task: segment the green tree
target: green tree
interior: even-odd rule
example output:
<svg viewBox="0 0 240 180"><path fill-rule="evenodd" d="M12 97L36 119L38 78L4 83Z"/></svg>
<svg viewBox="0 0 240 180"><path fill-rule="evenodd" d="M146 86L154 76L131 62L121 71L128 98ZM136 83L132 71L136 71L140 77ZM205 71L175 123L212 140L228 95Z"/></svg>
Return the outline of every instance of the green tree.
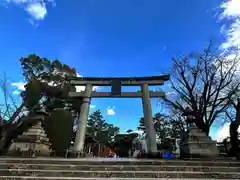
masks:
<svg viewBox="0 0 240 180"><path fill-rule="evenodd" d="M160 138L161 138L165 137L167 132L166 130L167 130L164 125L165 121L164 116L158 113L152 118L153 120L154 126L156 133L156 135ZM145 134L146 134L146 128L144 122L144 117L141 117L139 121L139 126L136 128L141 131Z"/></svg>
<svg viewBox="0 0 240 180"><path fill-rule="evenodd" d="M65 64L61 64L58 60L51 61L45 58L42 58L34 54L32 54L27 57L24 57L20 59L24 77L27 82L26 85L26 90L22 94L26 107L31 110L38 106L44 105L49 112L56 108L62 108L68 105L78 113L79 113L80 100L73 99L68 97L69 91L75 91L75 88L71 86L70 82L66 79L69 77L76 77L76 69L72 68Z"/></svg>
<svg viewBox="0 0 240 180"><path fill-rule="evenodd" d="M63 114L61 118L56 114L56 109L66 109L74 115L79 116L80 112L81 98L69 98L68 93L72 91L76 91L75 87L71 86L70 81L69 83L68 78L72 77L76 77L76 70L72 68L65 64L60 63L58 60L51 61L45 58L42 58L34 54L27 57L21 58L20 60L23 71L23 75L26 81L27 81L25 87L26 90L22 92L22 96L24 101L24 105L26 106L30 113L34 114L36 109L43 106L51 116L45 120L50 122L45 122L48 134L53 145L54 149L58 155L63 155L63 150L65 150L69 144L69 135L72 139L73 130L72 119L68 114L59 112L59 114ZM62 145L59 137L63 135L61 134L64 133L65 138L62 138Z"/></svg>
<svg viewBox="0 0 240 180"><path fill-rule="evenodd" d="M119 127L115 126L112 124L107 124L108 128L107 134L108 138L108 140L107 145L110 146L114 143L114 139L115 137L119 132Z"/></svg>
<svg viewBox="0 0 240 180"><path fill-rule="evenodd" d="M146 131L146 128L144 123L144 119L142 116L139 121L139 126L137 128L138 130L143 132L145 135Z"/></svg>
<svg viewBox="0 0 240 180"><path fill-rule="evenodd" d="M16 138L17 134L21 133L23 132L19 132L22 128L18 129L26 118L22 118L20 115L23 109L27 109L27 115L33 115L40 106L44 106L50 114L54 109L59 108L67 108L77 114L81 113L80 112L79 107L81 103L81 99L74 99L68 97L68 91L75 91L75 88L72 87L67 79L69 77L76 77L76 72L74 68L72 68L65 64L61 64L58 60L51 61L45 58L42 58L34 54L32 54L27 57L22 57L20 60L24 78L26 82L25 89L21 94L23 101L12 113L12 116L8 118L8 121L2 120L3 116L0 117L0 119L3 123L0 124L1 138L2 138L1 143L0 150L7 148L12 139ZM10 108L9 106L8 111L9 113Z"/></svg>
<svg viewBox="0 0 240 180"><path fill-rule="evenodd" d="M72 68L65 64L61 64L58 60L51 61L45 58L42 58L34 54L32 54L27 57L22 57L20 60L23 72L23 75L26 81L28 82L33 79L37 79L42 81L43 82L51 83L54 86L63 87L66 82L66 77L71 76L75 77L76 75L76 69Z"/></svg>
<svg viewBox="0 0 240 180"><path fill-rule="evenodd" d="M163 139L164 139L169 136L172 137L179 137L181 133L185 131L185 128L181 121L177 119L175 119L177 115L177 114L170 116L163 115L159 113L158 113L153 117L153 121L157 137ZM146 133L146 128L144 124L144 117L140 118L139 123L138 130L142 131L145 135Z"/></svg>
<svg viewBox="0 0 240 180"><path fill-rule="evenodd" d="M170 136L172 137L176 137L176 138L181 136L181 134L187 130L187 126L186 117L182 116L182 113L179 111L175 109L173 109L167 113L170 113L166 116L165 120L166 124L166 127L170 130L168 131Z"/></svg>
<svg viewBox="0 0 240 180"><path fill-rule="evenodd" d="M104 119L100 110L97 110L89 115L87 130L87 133L91 136L93 137L100 142L106 145L111 144L115 136L119 131L119 128L114 126L114 125L106 123Z"/></svg>
<svg viewBox="0 0 240 180"><path fill-rule="evenodd" d="M57 156L64 156L66 151L69 147L72 139L73 127L74 119L71 114L71 113L63 109L55 109L47 119L45 119L44 124L44 126L52 144L52 148Z"/></svg>
<svg viewBox="0 0 240 180"><path fill-rule="evenodd" d="M91 136L97 138L95 139L99 139L98 136L99 138L99 133L102 131L107 129L107 124L103 118L103 116L100 110L98 110L94 112L89 115L87 130L87 133Z"/></svg>

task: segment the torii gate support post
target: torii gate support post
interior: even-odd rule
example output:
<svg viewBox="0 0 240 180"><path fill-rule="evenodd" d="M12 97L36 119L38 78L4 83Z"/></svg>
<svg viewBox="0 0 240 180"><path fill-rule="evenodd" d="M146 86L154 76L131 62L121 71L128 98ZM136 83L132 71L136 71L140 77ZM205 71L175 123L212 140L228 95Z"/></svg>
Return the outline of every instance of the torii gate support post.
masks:
<svg viewBox="0 0 240 180"><path fill-rule="evenodd" d="M80 114L78 123L78 127L75 139L74 148L74 152L76 156L78 156L82 153L84 148L85 138L87 123L89 111L91 97L92 91L92 86L91 84L87 84L85 90L85 96L84 96L82 104L80 108Z"/></svg>
<svg viewBox="0 0 240 180"><path fill-rule="evenodd" d="M155 153L157 152L156 137L156 132L154 126L152 115L152 111L150 99L148 87L148 84L144 84L141 86L142 90L142 100L144 116L144 124L146 128L147 142L147 149L148 153Z"/></svg>

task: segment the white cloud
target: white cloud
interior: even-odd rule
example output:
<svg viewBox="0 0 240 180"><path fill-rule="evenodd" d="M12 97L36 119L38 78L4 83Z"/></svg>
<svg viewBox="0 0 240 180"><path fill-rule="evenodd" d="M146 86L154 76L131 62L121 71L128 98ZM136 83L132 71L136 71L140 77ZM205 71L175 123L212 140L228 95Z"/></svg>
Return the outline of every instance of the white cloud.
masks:
<svg viewBox="0 0 240 180"><path fill-rule="evenodd" d="M226 138L230 136L229 131L229 129L230 123L228 123L224 124L220 129L219 128L215 135L211 136L213 140L220 142L224 140ZM240 127L238 130L239 134L240 132Z"/></svg>
<svg viewBox="0 0 240 180"><path fill-rule="evenodd" d="M76 76L78 77L82 77L84 76L80 75L80 73L76 73Z"/></svg>
<svg viewBox="0 0 240 180"><path fill-rule="evenodd" d="M85 86L76 86L76 92L86 91L85 90Z"/></svg>
<svg viewBox="0 0 240 180"><path fill-rule="evenodd" d="M231 124L227 123L219 129L218 130L214 136L212 136L212 139L217 141L220 142L224 139L229 136L229 125Z"/></svg>
<svg viewBox="0 0 240 180"><path fill-rule="evenodd" d="M11 85L16 87L18 89L16 90L22 91L26 90L25 89L24 85L25 87L25 83L23 82L13 82L15 83L11 83Z"/></svg>
<svg viewBox="0 0 240 180"><path fill-rule="evenodd" d="M220 20L231 20L231 22L232 22L230 26L223 25L221 32L226 36L226 40L222 45L221 47L224 49L235 47L235 48L240 46L240 1L238 0L228 0L220 5L220 7L223 11L220 15Z"/></svg>
<svg viewBox="0 0 240 180"><path fill-rule="evenodd" d="M45 15L46 17L47 11L45 4L36 3L34 4L29 4L26 8L25 10L33 17L35 18L33 19L40 20L44 19Z"/></svg>
<svg viewBox="0 0 240 180"><path fill-rule="evenodd" d="M97 106L95 105L90 105L90 108L93 109Z"/></svg>
<svg viewBox="0 0 240 180"><path fill-rule="evenodd" d="M14 90L12 93L15 95L19 95L21 92L17 90Z"/></svg>
<svg viewBox="0 0 240 180"><path fill-rule="evenodd" d="M144 132L140 130L134 130L128 133L127 132L127 130L129 130L128 128L125 132L127 133L125 134L138 133L136 134L143 135L144 133Z"/></svg>
<svg viewBox="0 0 240 180"><path fill-rule="evenodd" d="M76 86L76 92L86 91L85 90L85 86ZM98 86L93 86L92 91L96 91L98 88Z"/></svg>
<svg viewBox="0 0 240 180"><path fill-rule="evenodd" d="M115 107L110 108L112 107L108 107L107 110L107 114L111 116L116 115L115 110L114 112Z"/></svg>
<svg viewBox="0 0 240 180"><path fill-rule="evenodd" d="M6 0L4 1L8 4L15 4L21 7L30 15L32 20L30 22L34 22L32 21L33 20L36 21L42 20L46 17L47 13L47 4L52 4L52 6L55 6L55 1L53 0Z"/></svg>

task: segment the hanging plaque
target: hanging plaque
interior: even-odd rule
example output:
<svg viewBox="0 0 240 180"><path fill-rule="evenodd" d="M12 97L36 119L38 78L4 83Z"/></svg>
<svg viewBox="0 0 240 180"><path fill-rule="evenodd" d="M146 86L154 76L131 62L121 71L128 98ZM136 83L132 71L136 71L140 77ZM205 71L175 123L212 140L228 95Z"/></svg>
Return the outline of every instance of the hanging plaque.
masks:
<svg viewBox="0 0 240 180"><path fill-rule="evenodd" d="M112 86L111 93L113 95L120 96L121 94L121 81L117 79L116 79L112 81L112 85L111 88Z"/></svg>

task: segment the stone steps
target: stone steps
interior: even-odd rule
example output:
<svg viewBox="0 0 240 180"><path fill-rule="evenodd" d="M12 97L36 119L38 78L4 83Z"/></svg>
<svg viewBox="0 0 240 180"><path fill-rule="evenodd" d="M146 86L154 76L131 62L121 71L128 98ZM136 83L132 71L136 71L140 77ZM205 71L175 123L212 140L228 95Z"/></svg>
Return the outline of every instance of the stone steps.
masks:
<svg viewBox="0 0 240 180"><path fill-rule="evenodd" d="M9 178L10 177L2 176L3 180L106 180L106 178L86 178L72 177L71 178L67 177L40 177L42 178L37 177L21 176L13 176ZM109 180L153 180L153 178L107 178ZM197 179L195 178L163 178L154 178L154 180L195 180ZM204 179L198 178L197 180L206 180L204 177ZM209 180L217 180L215 179L206 179ZM220 179L223 180L230 180L228 179Z"/></svg>
<svg viewBox="0 0 240 180"><path fill-rule="evenodd" d="M79 159L37 158L0 158L0 180L29 179L41 180L48 179L60 180L67 179L71 180L78 179L119 179L154 179L194 179L240 179L240 162L232 160L216 159L211 161L209 160L198 159L186 160L147 160L125 159L112 159L96 158L88 159L90 158Z"/></svg>
<svg viewBox="0 0 240 180"><path fill-rule="evenodd" d="M0 158L0 164L6 163L11 164L41 164L72 165L109 165L109 166L116 165L152 165L165 166L169 165L182 166L189 166L187 165L194 166L225 166L223 167L235 166L240 167L240 161L229 159L224 159L224 158L212 160L202 159L195 159L177 160L179 159L173 160L165 160L161 159L157 160L139 159L129 159L125 158L121 159L105 158L89 158L75 159L51 158Z"/></svg>
<svg viewBox="0 0 240 180"><path fill-rule="evenodd" d="M204 178L229 179L240 179L240 173L230 172L204 172L198 171L200 172L180 171L182 172L176 171L106 171L87 171L65 170L55 170L47 169L49 170L31 169L13 169L9 170L5 169L6 170L2 169L0 171L0 177L7 176L9 177L14 176L24 176L45 177L75 177L102 178L123 178L121 177L130 178L155 178L153 179L160 178Z"/></svg>
<svg viewBox="0 0 240 180"><path fill-rule="evenodd" d="M100 166L95 164L95 165L79 165L57 164L20 164L0 163L0 171L6 169L15 169L20 170L24 169L39 170L39 169L44 170L49 170L47 169L56 170L63 170L70 169L73 171L122 171L120 172L127 171L150 171L148 170L155 171L174 171L176 172L187 171L194 172L192 171L203 172L240 172L240 166L233 166L229 167L219 166L210 166L210 167L205 165L203 166L193 166L189 165L185 166L169 165L110 165L112 166L106 165L102 165Z"/></svg>

